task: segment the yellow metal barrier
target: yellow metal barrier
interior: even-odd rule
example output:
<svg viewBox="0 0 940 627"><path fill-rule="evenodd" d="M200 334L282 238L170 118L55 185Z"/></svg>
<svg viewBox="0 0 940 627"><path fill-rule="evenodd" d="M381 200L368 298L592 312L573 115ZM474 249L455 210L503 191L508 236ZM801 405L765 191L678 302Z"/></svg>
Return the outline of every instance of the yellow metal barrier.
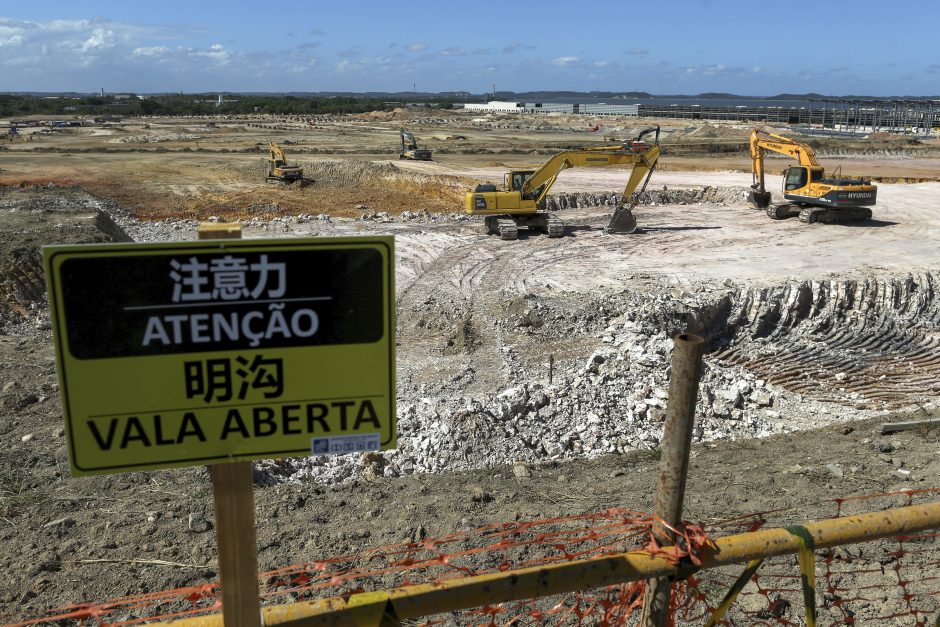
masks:
<svg viewBox="0 0 940 627"><path fill-rule="evenodd" d="M340 597L262 608L264 624L296 627L364 625L363 616L381 616L391 613L402 620L481 606L574 592L632 581L669 576L685 577L700 569L684 565L678 567L666 559L640 550L615 555L404 587L355 595L345 599ZM807 523L803 526L816 549L863 542L940 528L940 502ZM701 570L800 552L801 540L785 528L776 528L720 538L703 552ZM175 627L223 627L222 615L213 615L163 624Z"/></svg>

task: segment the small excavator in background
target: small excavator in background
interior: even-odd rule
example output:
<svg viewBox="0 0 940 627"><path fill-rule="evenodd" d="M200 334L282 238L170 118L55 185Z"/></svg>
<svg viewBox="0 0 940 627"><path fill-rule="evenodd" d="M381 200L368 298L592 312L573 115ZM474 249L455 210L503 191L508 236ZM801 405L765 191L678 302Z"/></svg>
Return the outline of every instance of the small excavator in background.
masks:
<svg viewBox="0 0 940 627"><path fill-rule="evenodd" d="M545 210L545 202L549 191L563 169L577 167L601 167L631 164L634 168L605 233L634 233L637 223L632 212L653 171L660 155L659 139L660 127L656 126L644 130L634 139L617 145L564 151L553 156L536 170L511 170L504 177L505 190L499 190L492 184L480 184L465 196L465 213L485 216L485 231L490 234L497 234L504 240L518 239L518 228L526 228L544 233L550 238L563 237L565 225L559 218ZM656 136L652 144L647 143L643 138L654 131ZM636 191L642 180L642 187Z"/></svg>
<svg viewBox="0 0 940 627"><path fill-rule="evenodd" d="M400 128L401 149L400 150L399 159L416 160L421 160L428 161L432 160L432 151L427 149L419 149L416 139L413 134L407 131L403 128Z"/></svg>
<svg viewBox="0 0 940 627"><path fill-rule="evenodd" d="M302 166L294 164L288 164L284 152L277 144L273 142L269 144L269 162L266 182L278 182L290 184L296 182L304 183L304 171Z"/></svg>
<svg viewBox="0 0 940 627"><path fill-rule="evenodd" d="M826 177L824 169L819 163L812 147L787 137L753 129L750 135L750 153L752 161L752 190L748 196L749 204L758 209L765 210L770 218L779 220L798 215L801 221L807 223L830 223L863 221L872 218L871 206L875 204L877 189L869 180L838 177L839 169L832 177ZM767 150L797 159L800 165L787 167L783 176L783 197L788 202L772 205L770 192L765 190L764 156Z"/></svg>

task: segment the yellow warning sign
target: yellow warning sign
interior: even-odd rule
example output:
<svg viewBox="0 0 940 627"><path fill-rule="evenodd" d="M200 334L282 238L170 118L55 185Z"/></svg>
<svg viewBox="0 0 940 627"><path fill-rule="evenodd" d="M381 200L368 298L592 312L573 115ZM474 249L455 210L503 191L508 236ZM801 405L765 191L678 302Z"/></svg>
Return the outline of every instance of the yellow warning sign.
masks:
<svg viewBox="0 0 940 627"><path fill-rule="evenodd" d="M158 244L120 244L46 247L44 252L70 458L74 476L254 459L395 448L394 253L392 237L274 240L212 240Z"/></svg>

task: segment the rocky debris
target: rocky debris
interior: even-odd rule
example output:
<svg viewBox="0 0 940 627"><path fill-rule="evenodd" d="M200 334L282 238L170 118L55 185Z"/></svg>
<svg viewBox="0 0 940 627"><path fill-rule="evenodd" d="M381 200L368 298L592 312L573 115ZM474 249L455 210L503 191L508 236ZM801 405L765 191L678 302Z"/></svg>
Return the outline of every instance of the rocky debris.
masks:
<svg viewBox="0 0 940 627"><path fill-rule="evenodd" d="M142 135L128 135L108 141L115 143L154 143L184 141L195 141L203 138L199 135L184 133L169 133L171 134L159 135L146 134Z"/></svg>
<svg viewBox="0 0 940 627"><path fill-rule="evenodd" d="M699 204L721 205L740 201L746 198L748 189L742 187L722 188L707 186L700 188L667 188L647 190L637 196L636 202L641 205L653 205L676 204L682 205ZM617 206L621 202L622 192L611 191L595 193L566 193L549 196L546 200L546 209L550 211L561 211L566 209L605 206Z"/></svg>
<svg viewBox="0 0 940 627"><path fill-rule="evenodd" d="M354 456L291 459L295 472L287 480L348 481L358 476L366 466L375 475L375 457L382 457L381 471L389 477L411 472L437 472L515 464L513 474L519 479L521 468L544 461L598 456L658 448L663 434L673 333L695 315L661 292L655 298L649 293L609 296L588 304L577 315L565 314L552 303L529 297L524 304L507 306L504 317L491 321L495 327L510 330L528 329L535 334L543 331L520 325L519 310L539 313L550 334L593 336L598 348L585 359L557 363L551 385L533 364L520 363L512 347L504 347L503 355L510 363L512 384L483 397L450 397L445 386L401 387L398 401L399 447L397 451L371 454L367 463ZM708 357L700 387L694 432L696 441L765 436L801 428L788 417L798 405L809 406L809 411L837 417L837 407L807 399L771 384L742 368L718 364ZM689 300L708 297L686 295ZM672 309L672 319L662 318Z"/></svg>

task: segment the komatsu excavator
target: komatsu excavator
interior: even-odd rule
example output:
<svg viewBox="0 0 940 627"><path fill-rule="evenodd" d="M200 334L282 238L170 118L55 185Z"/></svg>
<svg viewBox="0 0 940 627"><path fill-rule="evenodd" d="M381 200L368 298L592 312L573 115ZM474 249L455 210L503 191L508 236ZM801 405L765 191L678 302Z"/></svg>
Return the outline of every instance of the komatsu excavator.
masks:
<svg viewBox="0 0 940 627"><path fill-rule="evenodd" d="M637 223L632 211L639 195L645 188L660 155L659 138L659 125L644 130L633 140L618 145L563 151L553 156L536 170L512 170L505 175L505 190L499 190L492 184L479 185L465 196L465 213L485 216L485 231L490 234L498 234L504 240L518 239L518 228L526 228L542 232L553 238L564 236L564 223L554 215L545 211L545 201L550 189L563 169L577 167L600 167L631 164L633 169L620 201L605 232L610 233L634 233ZM643 137L655 131L655 138L650 145ZM636 191L642 180L642 187Z"/></svg>
<svg viewBox="0 0 940 627"><path fill-rule="evenodd" d="M268 171L266 179L267 182L279 182L288 183L299 182L303 185L304 179L303 177L304 173L303 167L295 164L288 164L284 152L277 144L273 142L269 144L269 160Z"/></svg>
<svg viewBox="0 0 940 627"><path fill-rule="evenodd" d="M877 189L869 180L841 178L837 174L828 178L811 147L788 137L753 129L750 136L750 152L752 160L752 190L748 196L749 203L755 208L765 210L771 219L784 219L798 214L801 221L807 223L821 222L826 223L863 221L872 218L872 211L868 207L875 204ZM766 150L789 156L798 160L799 165L788 167L783 176L783 197L788 202L772 205L770 192L765 190L764 157Z"/></svg>
<svg viewBox="0 0 940 627"><path fill-rule="evenodd" d="M398 159L419 160L432 160L432 151L427 149L419 149L416 139L413 134L407 131L403 128L400 128L401 149Z"/></svg>

